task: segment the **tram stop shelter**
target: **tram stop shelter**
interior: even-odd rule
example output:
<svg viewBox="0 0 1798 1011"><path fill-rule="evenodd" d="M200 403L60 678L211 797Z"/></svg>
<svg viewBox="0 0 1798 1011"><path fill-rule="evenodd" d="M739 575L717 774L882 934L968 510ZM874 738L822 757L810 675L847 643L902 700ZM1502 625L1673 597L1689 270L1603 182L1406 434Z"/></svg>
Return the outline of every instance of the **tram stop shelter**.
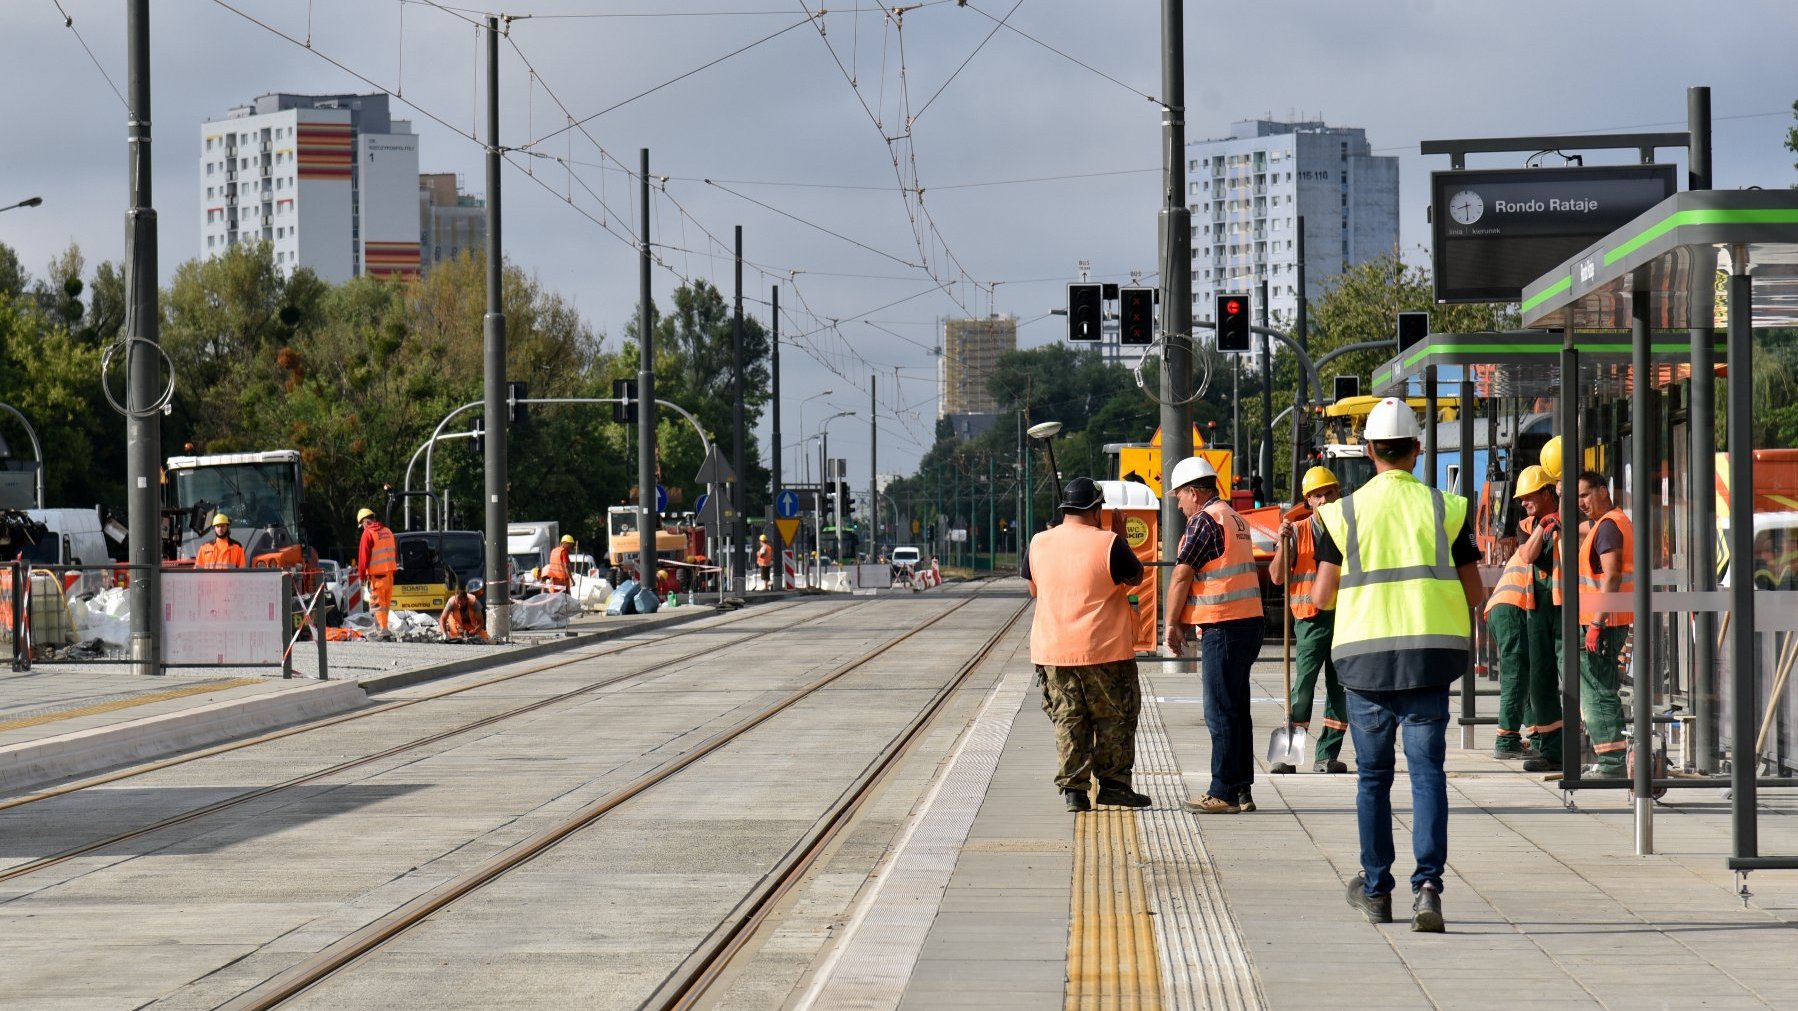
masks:
<svg viewBox="0 0 1798 1011"><path fill-rule="evenodd" d="M1798 525L1798 509L1786 495L1763 495L1756 479L1757 459L1774 455L1746 444L1752 433L1752 330L1798 326L1798 192L1753 190L1678 192L1524 287L1521 332L1429 335L1375 371L1373 389L1383 395L1421 385L1432 398L1441 382L1452 382L1488 407L1552 397L1566 455L1561 482L1562 529L1578 530L1577 474L1590 467L1614 479L1617 503L1633 516L1634 591L1599 595L1597 607L1638 614L1627 661L1633 672L1630 775L1621 781L1580 776L1578 733L1569 735L1563 790L1626 788L1634 797L1638 853L1653 853L1653 799L1671 788L1721 788L1732 802L1732 870L1798 869L1798 855L1759 854L1757 788L1798 786L1798 695L1788 688L1798 653L1798 559L1768 559L1767 531ZM1565 719L1579 727L1579 570L1570 555L1562 568L1561 658ZM1715 382L1692 382L1694 376L1726 379L1727 451L1717 452ZM1461 473L1472 473L1472 414L1460 416ZM1435 411L1429 411L1425 440L1434 448ZM1463 691L1463 716L1471 716L1472 690ZM1671 743L1676 769L1664 762Z"/></svg>

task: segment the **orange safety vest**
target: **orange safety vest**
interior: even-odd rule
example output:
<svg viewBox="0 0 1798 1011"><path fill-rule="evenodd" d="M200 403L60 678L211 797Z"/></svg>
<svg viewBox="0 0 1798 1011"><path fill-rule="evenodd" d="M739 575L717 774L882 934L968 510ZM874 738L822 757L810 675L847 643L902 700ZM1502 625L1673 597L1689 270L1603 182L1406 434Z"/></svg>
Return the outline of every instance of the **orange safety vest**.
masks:
<svg viewBox="0 0 1798 1011"><path fill-rule="evenodd" d="M392 531L384 526L377 526L370 530L373 540L370 552L367 575L388 575L397 571L398 554L396 541Z"/></svg>
<svg viewBox="0 0 1798 1011"><path fill-rule="evenodd" d="M1489 617L1496 606L1513 606L1525 611L1535 610L1534 589L1535 563L1523 561L1520 556L1522 551L1521 545L1507 560L1500 578L1489 595L1484 612ZM1520 523L1519 528L1523 534L1530 535L1534 533L1534 519L1526 516Z"/></svg>
<svg viewBox="0 0 1798 1011"><path fill-rule="evenodd" d="M1134 659L1136 631L1128 600L1129 587L1112 583L1110 556L1116 533L1067 521L1032 537L1029 545L1030 587L1037 600L1031 635L1031 659L1034 664L1053 666L1084 666Z"/></svg>
<svg viewBox="0 0 1798 1011"><path fill-rule="evenodd" d="M551 552L548 564L543 574L545 581L564 587L570 585L571 580L569 560L571 552L568 545L558 544Z"/></svg>
<svg viewBox="0 0 1798 1011"><path fill-rule="evenodd" d="M766 567L772 566L774 558L773 544L763 541L758 548L756 556L756 565Z"/></svg>
<svg viewBox="0 0 1798 1011"><path fill-rule="evenodd" d="M1614 507L1593 523L1581 543L1578 556L1579 582L1582 596L1579 620L1582 625L1590 624L1601 609L1595 604L1588 604L1586 594L1601 593L1602 568L1594 568L1591 557L1598 527L1606 520L1611 520L1616 526L1622 538L1621 558L1622 568L1618 593L1632 593L1634 587L1633 526L1629 518L1621 509ZM1634 611L1614 608L1604 608L1610 628L1633 625Z"/></svg>
<svg viewBox="0 0 1798 1011"><path fill-rule="evenodd" d="M1247 523L1219 497L1206 504L1204 509L1224 532L1224 552L1201 568L1196 575L1182 617L1184 623L1198 626L1262 616L1258 568L1254 558L1252 541Z"/></svg>
<svg viewBox="0 0 1798 1011"><path fill-rule="evenodd" d="M1311 591L1317 570L1314 535L1310 519L1313 514L1308 507L1290 514L1294 529L1294 549L1288 563L1285 577L1290 599L1290 609L1294 619L1305 620L1314 618L1322 611L1312 600Z"/></svg>
<svg viewBox="0 0 1798 1011"><path fill-rule="evenodd" d="M444 634L449 637L458 637L484 633L484 618L482 605L472 597L464 594L459 594L451 599L444 613Z"/></svg>
<svg viewBox="0 0 1798 1011"><path fill-rule="evenodd" d="M226 538L222 540L216 539L201 545L197 552L195 564L197 568L242 568L247 566L243 547L233 539Z"/></svg>

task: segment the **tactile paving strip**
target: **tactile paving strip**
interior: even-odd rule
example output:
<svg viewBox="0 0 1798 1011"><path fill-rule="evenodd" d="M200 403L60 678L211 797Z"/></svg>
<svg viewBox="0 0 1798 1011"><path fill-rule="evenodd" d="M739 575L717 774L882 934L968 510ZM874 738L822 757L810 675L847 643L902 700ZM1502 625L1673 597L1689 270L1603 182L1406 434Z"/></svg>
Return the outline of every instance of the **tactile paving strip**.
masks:
<svg viewBox="0 0 1798 1011"><path fill-rule="evenodd" d="M1136 739L1137 763L1134 787L1154 798L1154 806L1136 812L1156 943L1159 951L1163 1006L1170 1009L1262 1009L1266 1006L1239 927L1231 913L1216 870L1210 860L1195 816L1183 810L1186 794L1178 763L1166 734L1151 680L1143 677L1143 702Z"/></svg>
<svg viewBox="0 0 1798 1011"><path fill-rule="evenodd" d="M31 711L0 722L0 731L18 729L124 709L146 704L243 686L264 683L262 678L235 678L201 682L173 689L149 692L122 693L111 696L102 696Z"/></svg>

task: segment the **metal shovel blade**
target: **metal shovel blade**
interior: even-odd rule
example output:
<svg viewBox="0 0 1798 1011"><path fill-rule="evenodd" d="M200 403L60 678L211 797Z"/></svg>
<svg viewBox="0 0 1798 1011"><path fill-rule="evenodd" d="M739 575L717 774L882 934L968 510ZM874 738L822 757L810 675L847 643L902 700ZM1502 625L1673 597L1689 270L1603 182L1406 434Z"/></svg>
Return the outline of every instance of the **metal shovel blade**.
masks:
<svg viewBox="0 0 1798 1011"><path fill-rule="evenodd" d="M1306 728L1283 723L1274 729L1270 737L1266 760L1270 764L1287 764L1298 768L1305 763L1308 744L1308 732Z"/></svg>

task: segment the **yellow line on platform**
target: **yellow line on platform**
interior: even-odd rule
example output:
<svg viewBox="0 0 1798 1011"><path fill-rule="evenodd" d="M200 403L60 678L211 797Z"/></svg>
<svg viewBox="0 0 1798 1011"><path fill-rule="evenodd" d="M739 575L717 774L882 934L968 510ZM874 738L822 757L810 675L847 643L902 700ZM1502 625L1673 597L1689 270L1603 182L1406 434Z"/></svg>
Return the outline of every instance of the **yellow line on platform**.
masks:
<svg viewBox="0 0 1798 1011"><path fill-rule="evenodd" d="M235 678L203 682L175 689L118 699L86 706L31 715L0 723L0 731L4 731L41 725L79 717L115 711L150 703L261 683L263 678Z"/></svg>
<svg viewBox="0 0 1798 1011"><path fill-rule="evenodd" d="M1155 936L1141 866L1136 812L1110 808L1078 815L1075 833L1073 894L1068 947L1065 1011L1158 1011L1163 1007Z"/></svg>

